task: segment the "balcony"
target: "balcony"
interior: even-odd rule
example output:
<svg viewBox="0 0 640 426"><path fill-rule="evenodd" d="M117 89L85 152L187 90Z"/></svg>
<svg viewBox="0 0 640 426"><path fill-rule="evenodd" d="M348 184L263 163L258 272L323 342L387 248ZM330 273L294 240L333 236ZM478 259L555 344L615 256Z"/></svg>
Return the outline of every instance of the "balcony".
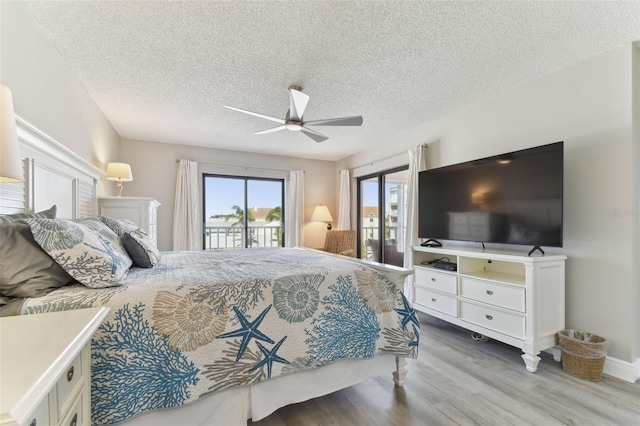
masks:
<svg viewBox="0 0 640 426"><path fill-rule="evenodd" d="M244 248L244 242L246 239L248 248L281 247L283 233L282 226L249 226L247 230L248 232L248 239L244 227L236 226L232 227L224 226L205 226L204 231L204 250L221 249L226 249L228 250Z"/></svg>

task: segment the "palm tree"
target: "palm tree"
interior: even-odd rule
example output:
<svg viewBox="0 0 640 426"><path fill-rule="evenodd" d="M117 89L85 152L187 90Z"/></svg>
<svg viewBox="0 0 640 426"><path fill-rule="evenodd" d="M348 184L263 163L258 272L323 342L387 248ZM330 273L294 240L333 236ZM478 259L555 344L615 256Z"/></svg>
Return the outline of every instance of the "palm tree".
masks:
<svg viewBox="0 0 640 426"><path fill-rule="evenodd" d="M278 221L282 225L282 210L281 206L277 206L270 210L265 217L266 222L271 222ZM278 246L282 246L282 226L279 226L276 231L276 235Z"/></svg>
<svg viewBox="0 0 640 426"><path fill-rule="evenodd" d="M210 217L213 219L223 219L227 222L233 219L234 221L229 228L232 228L238 226L244 231L245 217L245 211L241 207L237 205L233 205L231 209L234 213L226 214L219 214ZM255 220L250 209L247 214L247 222ZM244 247L244 244L242 242L242 235L244 232L242 232L241 236L241 240L236 247ZM237 234L234 230L233 234L234 241ZM228 236L230 231L226 230Z"/></svg>
<svg viewBox="0 0 640 426"><path fill-rule="evenodd" d="M236 205L234 205L230 208L235 212L230 214L223 214L217 215L216 214L217 218L221 218L228 222L231 219L235 219L234 223L232 223L231 227L238 226L244 226L244 213L245 215L244 209ZM249 210L247 216L248 221L253 221L254 219L251 210Z"/></svg>
<svg viewBox="0 0 640 426"><path fill-rule="evenodd" d="M282 222L282 210L281 206L277 206L270 210L265 217L266 222L278 221Z"/></svg>

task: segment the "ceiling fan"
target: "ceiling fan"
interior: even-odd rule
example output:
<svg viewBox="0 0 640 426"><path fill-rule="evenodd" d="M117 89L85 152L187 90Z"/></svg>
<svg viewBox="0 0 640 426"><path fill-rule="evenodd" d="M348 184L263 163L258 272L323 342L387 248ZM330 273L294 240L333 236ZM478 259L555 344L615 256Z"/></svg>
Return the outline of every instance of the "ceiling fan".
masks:
<svg viewBox="0 0 640 426"><path fill-rule="evenodd" d="M279 123L279 126L261 131L254 134L265 134L287 129L293 131L300 131L307 136L317 142L322 142L328 139L328 137L316 131L309 128L309 126L360 126L363 122L362 116L355 116L321 120L303 121L303 115L310 97L303 93L301 88L297 86L290 86L288 89L290 96L290 106L284 119L253 112L235 107L225 105L226 108L259 117Z"/></svg>

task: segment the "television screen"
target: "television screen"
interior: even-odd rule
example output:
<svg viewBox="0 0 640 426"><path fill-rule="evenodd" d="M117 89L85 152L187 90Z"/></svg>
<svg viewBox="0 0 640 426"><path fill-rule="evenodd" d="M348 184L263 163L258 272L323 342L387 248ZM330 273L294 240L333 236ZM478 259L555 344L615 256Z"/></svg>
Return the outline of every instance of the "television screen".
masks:
<svg viewBox="0 0 640 426"><path fill-rule="evenodd" d="M563 141L551 144L425 171L419 173L419 237L425 239L471 241L479 242L558 247L562 247L563 203Z"/></svg>

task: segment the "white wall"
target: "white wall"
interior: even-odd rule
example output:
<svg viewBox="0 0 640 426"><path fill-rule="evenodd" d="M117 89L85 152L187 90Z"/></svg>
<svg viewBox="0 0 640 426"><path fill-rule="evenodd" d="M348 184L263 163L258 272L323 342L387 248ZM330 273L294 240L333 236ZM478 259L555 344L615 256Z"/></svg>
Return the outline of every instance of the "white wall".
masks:
<svg viewBox="0 0 640 426"><path fill-rule="evenodd" d="M640 40L633 46L633 55L632 74L633 82L632 133L633 137L632 148L632 162L635 166L633 172L633 191L632 195L633 211L636 215L640 215L640 166L640 124ZM640 358L640 263L638 260L640 257L640 219L634 220L634 227L632 231L633 248L632 253L632 262L633 266L632 275L632 281L634 288L632 308L633 312L632 323L635 328L635 345L632 350L633 357Z"/></svg>
<svg viewBox="0 0 640 426"><path fill-rule="evenodd" d="M586 330L607 337L611 343L609 355L630 362L638 355L637 307L640 303L637 288L640 283L633 281L632 269L640 254L632 230L639 217L627 213L637 206L639 186L637 176L639 165L632 155L638 148L632 138L632 60L634 47L627 45L612 52L542 78L522 87L437 120L423 124L418 129L398 134L398 138L375 152L364 152L337 163L336 170L364 165L364 170L381 169L408 162L406 154L379 162L377 158L385 158L423 142L428 142L428 167L437 167L558 141L565 140L564 227L564 248L553 250L568 255L566 279L566 327Z"/></svg>
<svg viewBox="0 0 640 426"><path fill-rule="evenodd" d="M104 170L108 161L118 161L119 156L120 138L73 72L62 59L57 50L49 40L42 35L34 19L25 9L23 5L17 2L0 2L0 80L12 90L16 114L94 165ZM111 186L106 187L102 184L99 188L106 194L111 194Z"/></svg>
<svg viewBox="0 0 640 426"><path fill-rule="evenodd" d="M270 169L286 171L291 170L305 170L305 221L303 246L317 248L323 246L326 229L326 225L322 223L308 223L315 205L326 204L335 220L337 218L337 209L335 187L338 176L333 162L322 161L212 149L190 146L141 141L123 140L121 144L121 160L131 164L134 180L124 184L123 196L143 196L154 197L162 204L158 213L158 224L159 228L158 245L161 250L172 250L172 231L175 190L177 168L176 159L187 159L199 162L198 172L245 175L255 172L265 174ZM222 167L215 164L244 166L244 168Z"/></svg>

